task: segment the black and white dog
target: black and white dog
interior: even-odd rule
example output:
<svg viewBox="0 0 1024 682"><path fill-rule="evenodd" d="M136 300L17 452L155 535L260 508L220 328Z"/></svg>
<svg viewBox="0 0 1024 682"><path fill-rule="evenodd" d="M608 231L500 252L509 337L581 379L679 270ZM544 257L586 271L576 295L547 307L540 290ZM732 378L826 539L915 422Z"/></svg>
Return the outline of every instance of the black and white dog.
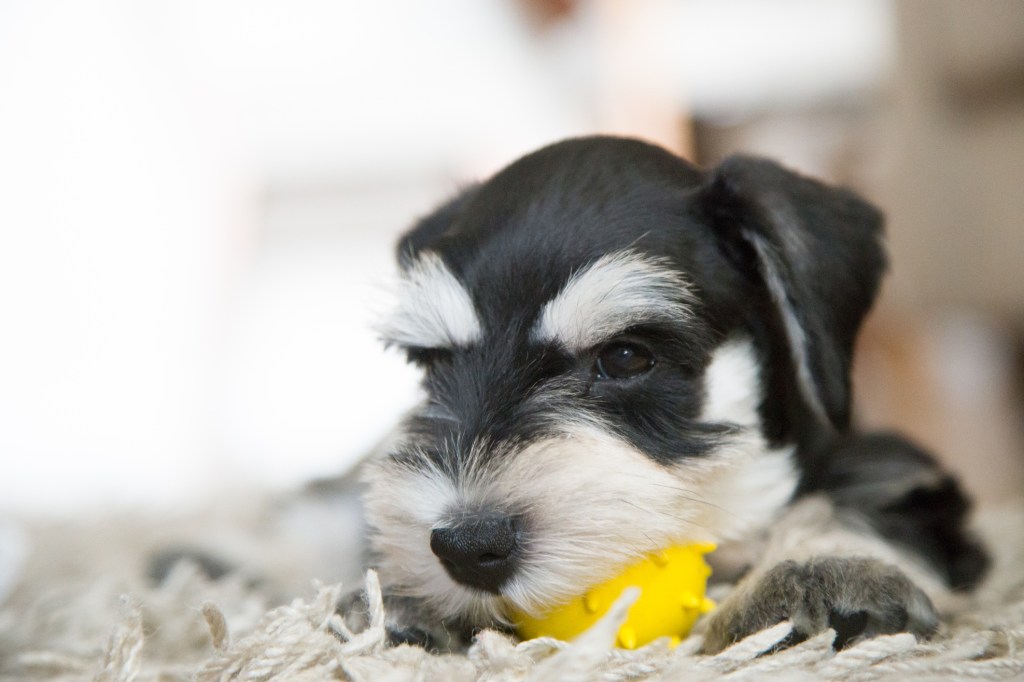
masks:
<svg viewBox="0 0 1024 682"><path fill-rule="evenodd" d="M924 636L938 627L932 599L976 583L987 565L985 554L963 529L968 504L954 481L927 455L894 436L858 436L850 432L850 371L855 338L885 269L881 215L851 192L817 183L765 160L738 156L705 173L661 149L633 140L598 137L565 141L525 156L482 184L470 187L414 226L399 243L400 303L382 326L383 337L423 368L426 402L402 424L398 446L369 465L366 504L373 562L384 585L393 639L457 649L481 627L505 627L508 607L530 610L571 597L635 558L671 544L694 540L716 541L715 577L742 580L706 623L705 651L713 651L784 618L795 623L795 640L834 626L839 647L858 637L905 630Z"/></svg>

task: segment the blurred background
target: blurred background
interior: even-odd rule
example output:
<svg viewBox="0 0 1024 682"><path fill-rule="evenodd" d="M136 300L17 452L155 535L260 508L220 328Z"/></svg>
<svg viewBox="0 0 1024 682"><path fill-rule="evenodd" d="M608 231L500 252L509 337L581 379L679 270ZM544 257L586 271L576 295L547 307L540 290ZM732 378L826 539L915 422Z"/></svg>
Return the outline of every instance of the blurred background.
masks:
<svg viewBox="0 0 1024 682"><path fill-rule="evenodd" d="M1024 4L1016 0L464 0L363 2L331 0L0 0L0 509L36 515L77 515L100 508L185 509L228 491L291 489L310 478L338 475L379 440L416 398L416 374L378 344L369 326L384 304L396 235L465 182L485 176L525 152L567 136L604 132L644 137L708 166L737 149L770 155L801 171L853 186L887 210L894 270L862 340L856 379L860 422L873 427L898 427L937 451L983 501L998 500L1024 491L1024 422L1020 399L1024 361Z"/></svg>

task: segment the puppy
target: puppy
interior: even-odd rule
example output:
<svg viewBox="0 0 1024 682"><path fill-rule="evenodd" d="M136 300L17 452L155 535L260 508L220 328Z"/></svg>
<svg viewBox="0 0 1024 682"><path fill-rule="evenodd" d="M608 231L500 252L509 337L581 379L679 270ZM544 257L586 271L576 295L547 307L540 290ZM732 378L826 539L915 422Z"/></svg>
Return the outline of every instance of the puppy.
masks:
<svg viewBox="0 0 1024 682"><path fill-rule="evenodd" d="M833 626L840 647L860 637L906 630L925 637L938 626L931 596L974 585L985 570L986 555L964 530L967 501L955 483L929 456L894 435L855 435L850 428L850 371L855 338L886 266L880 213L849 191L826 186L762 159L737 156L706 172L654 146L628 139L597 137L560 142L520 159L487 181L464 190L411 229L399 242L400 302L380 333L422 368L426 401L401 424L397 446L368 465L366 513L371 532L371 557L384 586L391 638L445 650L463 647L480 627L508 628L508 607L531 610L566 600L648 552L690 540L716 541L715 577L741 580L706 623L705 651L712 652L785 618L796 624L792 642Z"/></svg>

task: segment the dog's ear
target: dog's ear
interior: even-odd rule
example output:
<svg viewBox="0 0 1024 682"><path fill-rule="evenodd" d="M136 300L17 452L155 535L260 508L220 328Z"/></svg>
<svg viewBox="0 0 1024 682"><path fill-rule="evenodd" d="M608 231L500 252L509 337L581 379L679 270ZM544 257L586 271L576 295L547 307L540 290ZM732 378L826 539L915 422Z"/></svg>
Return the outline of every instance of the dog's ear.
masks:
<svg viewBox="0 0 1024 682"><path fill-rule="evenodd" d="M456 221L467 203L477 192L479 185L472 185L463 189L432 212L419 220L401 237L397 245L397 256L399 264L403 268L416 259L422 250L435 248L439 240L450 234Z"/></svg>
<svg viewBox="0 0 1024 682"><path fill-rule="evenodd" d="M855 338L862 321L874 299L887 262L881 238L883 218L877 210L848 190L832 187L804 177L764 159L735 156L715 168L701 192L702 209L711 220L724 253L762 291L776 313L778 327L794 367L800 395L819 421L841 431L848 426L850 415L850 371Z"/></svg>

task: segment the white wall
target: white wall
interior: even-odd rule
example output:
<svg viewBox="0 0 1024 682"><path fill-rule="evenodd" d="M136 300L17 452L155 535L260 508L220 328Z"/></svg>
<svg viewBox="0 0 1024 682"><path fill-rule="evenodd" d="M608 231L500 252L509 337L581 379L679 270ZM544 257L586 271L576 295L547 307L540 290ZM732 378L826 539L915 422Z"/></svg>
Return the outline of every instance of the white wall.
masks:
<svg viewBox="0 0 1024 682"><path fill-rule="evenodd" d="M181 505L232 487L292 485L310 476L336 473L380 436L415 396L415 379L398 358L380 352L366 324L374 283L386 279L394 236L462 180L484 173L535 146L569 135L609 129L661 139L686 104L717 110L741 107L797 82L801 88L860 87L884 66L884 2L788 0L769 13L758 1L655 3L620 26L614 2L587 3L572 22L540 33L521 18L514 3L470 0L370 2L236 0L0 0L0 501L1 508L63 513L109 503ZM801 15L818 17L812 30L795 28Z"/></svg>

